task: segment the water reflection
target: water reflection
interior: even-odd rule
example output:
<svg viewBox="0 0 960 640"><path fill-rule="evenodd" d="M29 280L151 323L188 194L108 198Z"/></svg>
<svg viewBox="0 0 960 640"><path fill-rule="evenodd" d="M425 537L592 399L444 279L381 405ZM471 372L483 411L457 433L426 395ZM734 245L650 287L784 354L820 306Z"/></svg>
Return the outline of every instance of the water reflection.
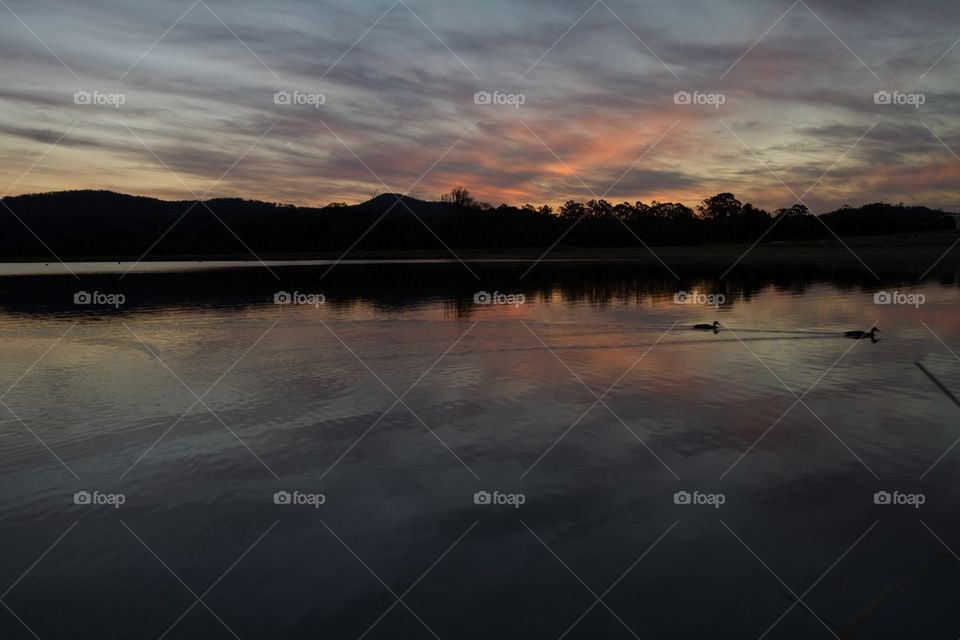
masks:
<svg viewBox="0 0 960 640"><path fill-rule="evenodd" d="M759 637L795 600L779 591L784 583L803 600L828 625L864 638L939 637L960 627L960 569L945 549L960 547L960 524L954 508L960 468L955 449L958 410L915 362L955 392L960 386L957 278L949 272L914 288L927 298L921 307L873 304L875 290L910 285L909 277L883 272L883 282L829 269L749 269L722 281L690 269L676 278L627 265L546 264L518 282L527 265L486 265L477 281L457 264L338 268L321 281L315 267L279 269L280 282L263 269L154 274L16 277L0 279L0 379L5 380L0 434L0 581L15 586L3 600L42 637L204 637L231 634L200 605L179 619L195 600L179 580L199 595L215 584L204 602L240 637L361 636L414 583L405 600L417 617L398 604L366 637L431 637L418 617L441 638L558 637L576 623L568 637L631 637L691 637L708 625L723 637ZM807 638L830 634L805 607L797 606L768 637ZM77 290L126 293L129 303L117 310L73 305ZM327 303L318 307L273 304L276 291L323 292ZM77 491L125 494L121 509L73 504ZM478 290L524 293L523 305L478 305L473 300ZM725 294L720 307L674 303L679 290ZM323 506L274 504L275 493L325 494ZM926 497L922 508L874 503L880 491ZM474 503L475 493L525 495L522 507ZM677 492L726 497L721 508L675 502ZM848 340L843 332L881 326L883 341ZM26 634L13 615L0 617L3 638ZM18 578L67 530L68 534L18 583ZM578 578L606 602L576 622L596 600ZM719 333L691 329L718 320Z"/></svg>
<svg viewBox="0 0 960 640"><path fill-rule="evenodd" d="M125 273L125 268L109 264L101 265L105 272L50 275L18 275L16 265L0 266L0 308L20 313L100 313L107 304L84 308L73 303L77 291L125 295L125 304L118 310L128 312L169 308L244 307L272 302L277 291L322 293L332 309L348 309L357 304L384 311L399 310L439 302L451 317L467 317L479 311L473 297L479 291L522 294L526 301L544 303L587 304L602 308L611 305L641 305L673 300L681 292L689 296L718 296L722 301L717 311L724 311L767 290L801 297L813 286L826 282L838 291L853 293L898 288L914 290L923 265L893 265L877 270L881 280L875 280L855 265L842 269L826 264L741 266L729 276L707 275L717 268L674 268L677 278L660 267L632 265L628 263L542 262L528 272L530 262L497 262L473 264L475 277L455 261L423 261L403 264L365 264L273 265L269 271L258 264L235 267L200 265L191 270L179 263L161 263L155 271ZM945 264L928 276L927 282L935 282L943 287L960 284L960 269Z"/></svg>

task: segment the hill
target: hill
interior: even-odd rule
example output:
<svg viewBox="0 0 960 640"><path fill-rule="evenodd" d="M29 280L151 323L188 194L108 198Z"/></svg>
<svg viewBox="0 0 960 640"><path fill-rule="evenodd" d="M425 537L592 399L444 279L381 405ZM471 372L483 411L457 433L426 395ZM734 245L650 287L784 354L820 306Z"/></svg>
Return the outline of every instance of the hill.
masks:
<svg viewBox="0 0 960 640"><path fill-rule="evenodd" d="M495 208L468 198L432 202L395 194L382 194L360 204L311 208L235 198L212 199L202 202L161 200L106 191L65 191L4 198L0 214L0 260L48 259L52 252L64 259L129 258L201 258L213 256L286 255L313 255L343 252L352 246L355 251L442 250L444 245L463 250L503 250L552 246L562 237L559 248L638 246L637 236L650 245L690 245L724 243L835 241L827 226L843 237L942 232L954 229L954 223L941 210L879 203L822 214L819 221L800 205L770 213L739 202L731 193L707 198L695 211L679 203L645 203L567 202L555 212L548 207L502 205Z"/></svg>

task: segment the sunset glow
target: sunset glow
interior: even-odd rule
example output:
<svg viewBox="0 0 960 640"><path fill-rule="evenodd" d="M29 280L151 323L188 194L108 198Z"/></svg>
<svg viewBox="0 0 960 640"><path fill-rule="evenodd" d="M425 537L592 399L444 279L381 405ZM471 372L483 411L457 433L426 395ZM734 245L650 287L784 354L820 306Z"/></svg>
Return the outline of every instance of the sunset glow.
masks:
<svg viewBox="0 0 960 640"><path fill-rule="evenodd" d="M456 183L468 186L482 201L557 205L567 199L670 200L691 204L723 190L771 210L789 204L815 184L805 199L815 211L881 200L959 209L960 135L955 107L960 51L954 48L959 7L931 2L740 3L736 12L704 0L676 8L629 3L533 2L519 8L509 2L313 3L285 0L265 11L258 2L161 2L122 8L113 0L32 2L10 0L1 23L0 181L8 195L64 189L105 189L175 199L238 196L307 205L366 200L372 192L398 191L431 200ZM921 104L876 102L877 93L924 96ZM474 99L478 91L493 94L490 105ZM92 95L91 104L75 103L78 91ZM289 104L274 99L278 91L294 95ZM675 97L684 92L695 97L686 105ZM102 96L123 96L121 105Z"/></svg>

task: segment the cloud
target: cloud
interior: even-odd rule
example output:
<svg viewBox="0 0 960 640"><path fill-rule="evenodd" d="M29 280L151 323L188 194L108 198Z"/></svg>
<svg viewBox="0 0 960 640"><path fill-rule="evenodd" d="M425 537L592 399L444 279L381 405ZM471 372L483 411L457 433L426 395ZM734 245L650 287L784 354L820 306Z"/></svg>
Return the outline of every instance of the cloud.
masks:
<svg viewBox="0 0 960 640"><path fill-rule="evenodd" d="M960 97L958 48L922 77L957 39L953 30L960 8L929 0L910 2L849 0L798 5L757 42L787 8L764 2L606 3L608 7L575 1L466 2L396 4L340 0L320 5L302 0L209 2L194 7L170 0L139 4L115 0L19 2L8 4L69 67L69 71L16 19L0 23L0 101L1 179L11 184L73 124L77 126L14 191L102 186L138 193L190 196L181 183L204 191L245 154L216 189L216 195L236 195L309 204L366 198L373 189L403 191L419 179L414 195L429 197L461 183L491 202L558 202L594 192L618 199L682 199L689 204L718 191L732 190L763 207L776 208L794 200L780 179L800 193L831 169L809 197L822 208L904 195L938 206L959 206L958 196L947 187L957 161L921 123L926 122L953 150L960 150L956 105ZM71 99L80 90L124 93L122 109L80 108ZM874 104L875 91L923 92L927 99L921 110ZM278 90L323 93L321 107L276 105L272 97ZM475 91L523 94L521 108L473 104ZM677 91L724 94L722 108L673 103ZM849 147L875 122L881 123L853 149ZM471 127L470 133L440 158Z"/></svg>

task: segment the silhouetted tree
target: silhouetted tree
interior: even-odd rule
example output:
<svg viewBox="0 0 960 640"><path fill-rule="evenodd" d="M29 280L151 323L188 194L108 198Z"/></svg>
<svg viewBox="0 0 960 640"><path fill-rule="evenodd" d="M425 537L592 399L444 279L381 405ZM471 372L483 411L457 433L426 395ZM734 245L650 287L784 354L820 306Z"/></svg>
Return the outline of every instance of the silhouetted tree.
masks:
<svg viewBox="0 0 960 640"><path fill-rule="evenodd" d="M701 217L707 220L725 220L737 217L742 213L743 207L742 203L731 193L721 193L702 201L697 210Z"/></svg>
<svg viewBox="0 0 960 640"><path fill-rule="evenodd" d="M612 207L608 201L602 199L598 200L591 200L586 203L587 214L589 218L598 220L605 219L612 219L614 215L612 209Z"/></svg>
<svg viewBox="0 0 960 640"><path fill-rule="evenodd" d="M662 203L654 201L650 208L651 214L675 222L693 222L696 218L694 211L682 204L678 203Z"/></svg>
<svg viewBox="0 0 960 640"><path fill-rule="evenodd" d="M807 206L801 203L797 203L788 208L782 208L777 210L774 217L777 218L784 217L785 219L800 218L811 215Z"/></svg>
<svg viewBox="0 0 960 640"><path fill-rule="evenodd" d="M441 195L441 202L449 204L466 209L477 207L477 202L467 189L462 186L456 186L449 192Z"/></svg>
<svg viewBox="0 0 960 640"><path fill-rule="evenodd" d="M588 212L587 208L584 204L572 200L568 200L558 208L558 213L561 218L571 220L575 220L584 217Z"/></svg>

